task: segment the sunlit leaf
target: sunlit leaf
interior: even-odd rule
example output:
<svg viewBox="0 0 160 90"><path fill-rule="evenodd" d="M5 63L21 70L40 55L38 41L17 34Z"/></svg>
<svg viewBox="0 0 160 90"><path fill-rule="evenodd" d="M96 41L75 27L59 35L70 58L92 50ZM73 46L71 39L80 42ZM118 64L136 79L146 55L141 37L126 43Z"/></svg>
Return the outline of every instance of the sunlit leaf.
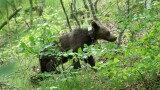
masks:
<svg viewBox="0 0 160 90"><path fill-rule="evenodd" d="M78 48L78 53L82 53L82 51L83 53L82 48Z"/></svg>

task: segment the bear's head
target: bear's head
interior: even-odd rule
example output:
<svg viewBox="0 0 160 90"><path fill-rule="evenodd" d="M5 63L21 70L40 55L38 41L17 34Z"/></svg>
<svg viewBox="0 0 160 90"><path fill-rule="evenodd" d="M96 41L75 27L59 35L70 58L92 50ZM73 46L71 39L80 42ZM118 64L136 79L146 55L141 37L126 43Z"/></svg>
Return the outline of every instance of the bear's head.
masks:
<svg viewBox="0 0 160 90"><path fill-rule="evenodd" d="M117 37L116 37L112 34L111 33L107 28L101 25L95 21L94 22L93 20L91 24L93 29L94 29L94 35L95 33L94 37L95 35L95 39L101 39L106 40L110 42L112 42L116 41Z"/></svg>

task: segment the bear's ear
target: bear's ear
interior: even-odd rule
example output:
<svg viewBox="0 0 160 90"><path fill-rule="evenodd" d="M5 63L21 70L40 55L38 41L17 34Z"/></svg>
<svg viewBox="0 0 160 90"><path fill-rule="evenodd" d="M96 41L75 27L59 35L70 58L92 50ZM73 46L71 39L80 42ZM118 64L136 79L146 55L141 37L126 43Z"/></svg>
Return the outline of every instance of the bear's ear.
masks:
<svg viewBox="0 0 160 90"><path fill-rule="evenodd" d="M99 30L100 28L100 27L97 23L96 21L92 21L91 26L92 24L92 26L95 30Z"/></svg>

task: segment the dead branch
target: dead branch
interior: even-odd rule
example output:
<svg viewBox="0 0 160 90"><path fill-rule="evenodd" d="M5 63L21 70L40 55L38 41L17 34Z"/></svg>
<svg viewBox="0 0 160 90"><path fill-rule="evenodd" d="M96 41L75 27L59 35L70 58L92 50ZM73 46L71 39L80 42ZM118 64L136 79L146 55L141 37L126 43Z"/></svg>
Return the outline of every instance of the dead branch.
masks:
<svg viewBox="0 0 160 90"><path fill-rule="evenodd" d="M18 8L15 12L8 17L8 20L11 20L16 14L17 16L17 13L23 8ZM0 31L7 23L7 19L6 21L1 24L3 25L0 25Z"/></svg>

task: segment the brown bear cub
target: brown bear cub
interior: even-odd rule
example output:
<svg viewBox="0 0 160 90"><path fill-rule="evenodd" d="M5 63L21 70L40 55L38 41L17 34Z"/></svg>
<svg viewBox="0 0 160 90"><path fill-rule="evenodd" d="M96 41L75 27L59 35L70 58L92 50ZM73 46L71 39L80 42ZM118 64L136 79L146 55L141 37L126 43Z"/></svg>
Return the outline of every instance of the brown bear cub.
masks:
<svg viewBox="0 0 160 90"><path fill-rule="evenodd" d="M78 48L82 48L83 49L84 44L90 45L94 42L99 39L108 40L106 41L112 42L116 40L117 38L111 34L109 30L106 28L102 26L98 23L95 21L94 20L91 24L91 25L92 26L87 29L76 29L69 33L61 36L60 38L59 36L59 41L61 45L59 48L61 52L67 51L71 49L74 51L72 52L77 52ZM55 56L51 55L42 55L39 60L40 64L41 72L49 72L54 71L56 74L57 70L56 67L59 65L64 63L68 61L68 59L72 57L73 56L65 57L61 57L61 60L56 60ZM93 56L89 56L88 58L89 59L83 60L87 63L91 65L91 67L95 66L95 59L94 61ZM73 65L75 69L80 68L81 66L79 61L73 61Z"/></svg>

